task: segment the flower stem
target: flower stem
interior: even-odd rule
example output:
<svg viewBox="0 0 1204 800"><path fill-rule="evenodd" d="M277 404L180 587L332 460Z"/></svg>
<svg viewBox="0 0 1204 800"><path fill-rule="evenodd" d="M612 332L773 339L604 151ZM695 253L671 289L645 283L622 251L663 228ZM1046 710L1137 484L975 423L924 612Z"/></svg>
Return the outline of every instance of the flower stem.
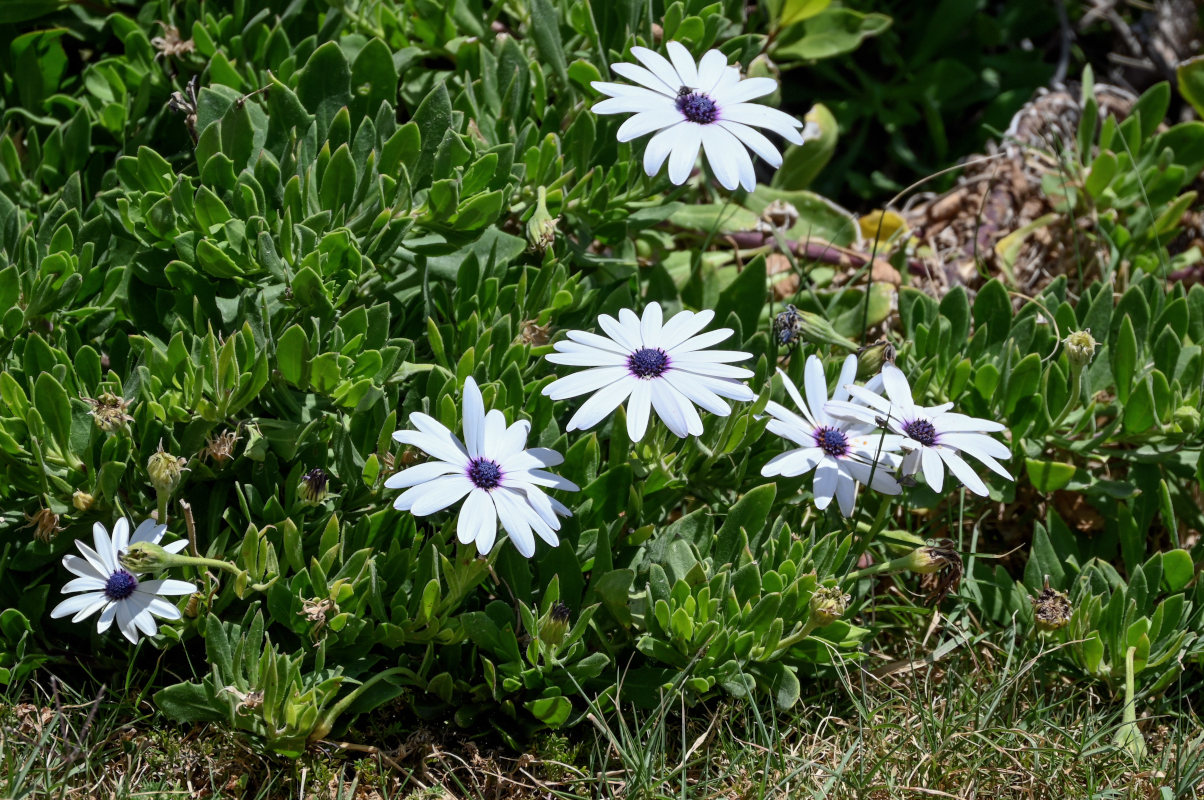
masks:
<svg viewBox="0 0 1204 800"><path fill-rule="evenodd" d="M1058 416L1051 424L1051 429L1057 429L1066 418L1071 410L1079 403L1081 392L1081 376L1084 369L1082 366L1071 366L1071 373L1070 392L1066 402L1062 410Z"/></svg>

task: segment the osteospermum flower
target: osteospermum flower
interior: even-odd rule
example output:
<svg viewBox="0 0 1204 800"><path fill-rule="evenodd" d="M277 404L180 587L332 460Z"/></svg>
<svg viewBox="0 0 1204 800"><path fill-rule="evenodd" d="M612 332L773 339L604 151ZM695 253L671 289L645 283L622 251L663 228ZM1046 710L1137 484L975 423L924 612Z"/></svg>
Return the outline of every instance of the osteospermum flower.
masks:
<svg viewBox="0 0 1204 800"><path fill-rule="evenodd" d="M524 420L507 427L504 415L496 409L485 412L482 396L474 378L468 377L463 390L463 442L437 420L421 412L411 413L410 422L417 430L399 430L392 435L397 442L419 448L435 459L395 473L384 482L387 488L406 488L393 505L417 516L430 515L464 499L457 523L457 539L464 544L475 542L479 554L488 554L495 541L499 519L520 554L528 558L535 554L535 534L552 546L558 546L559 516L571 516L571 510L546 494L541 486L577 492L578 487L569 480L541 469L563 463L563 457L553 449L525 447L531 424Z"/></svg>
<svg viewBox="0 0 1204 800"><path fill-rule="evenodd" d="M640 86L596 81L591 86L609 97L591 108L597 114L635 114L620 126L617 139L623 143L659 130L647 143L642 163L648 176L655 175L668 158L669 180L680 186L689 176L701 147L719 184L732 191L739 185L751 192L757 184L749 149L776 169L782 162L782 156L773 143L755 128L769 129L795 145L804 143L803 123L776 109L747 101L772 93L779 84L769 77L740 78L738 68L728 66L726 57L718 50L709 50L696 65L688 50L677 41L666 44L669 60L649 49L635 46L630 51L644 66L627 63L612 64L613 71Z"/></svg>
<svg viewBox="0 0 1204 800"><path fill-rule="evenodd" d="M166 531L166 525L159 525L149 519L141 523L130 537L128 520L121 518L115 524L111 539L102 523L93 525L94 548L78 540L76 544L83 557L69 554L63 558L63 565L76 576L61 589L64 594L82 592L59 603L51 612L52 619L73 615L72 622L78 622L98 611L97 631L102 634L116 621L118 629L132 643L137 643L140 633L153 637L158 629L154 617L176 621L183 616L175 604L161 596L192 594L196 589L195 585L185 581L170 579L141 580L142 575L127 570L119 559L132 543L143 541L158 544ZM177 553L188 544L185 539L162 546L169 553Z"/></svg>
<svg viewBox="0 0 1204 800"><path fill-rule="evenodd" d="M865 405L834 401L827 404L827 412L836 417L856 420L883 426L901 436L900 446L905 452L901 471L907 476L921 471L926 482L936 492L942 491L945 467L971 491L981 496L988 494L986 485L961 455L970 455L1004 478L1014 480L1013 476L995 459L1010 457L1009 447L985 434L1007 430L1003 424L950 411L952 402L928 408L916 405L908 382L901 370L891 364L885 364L880 374L887 398L855 386L848 387L851 396Z"/></svg>
<svg viewBox="0 0 1204 800"><path fill-rule="evenodd" d="M593 392L569 421L567 430L590 429L626 401L628 435L632 441L640 441L645 435L652 409L675 436L700 435L704 427L694 404L718 416L728 416L732 411L722 398L750 402L756 395L740 380L754 376L752 371L725 363L750 359L750 353L705 349L731 336L733 330L725 328L699 334L714 317L714 311L681 311L664 324L661 306L654 302L648 304L641 319L628 309L620 310L618 320L604 314L597 319L607 336L581 331L568 331L568 340L554 343L557 352L546 356L552 363L590 368L556 380L542 390L555 401Z"/></svg>
<svg viewBox="0 0 1204 800"><path fill-rule="evenodd" d="M882 435L873 424L833 417L825 409L829 397L821 360L813 355L808 358L804 368L805 399L787 375L779 369L778 373L788 393L801 412L801 416L775 402L770 402L765 409L773 418L766 429L800 445L773 458L762 469L762 475L794 477L814 470L813 490L815 506L823 511L836 497L842 515L850 517L854 509L858 483L868 485L880 492L893 495L901 494L901 487L891 474L899 465L898 450L901 437L891 434ZM847 402L850 392L845 388L857 375L857 356L849 355L844 361L833 399ZM869 394L880 389L880 381L874 380L863 390Z"/></svg>

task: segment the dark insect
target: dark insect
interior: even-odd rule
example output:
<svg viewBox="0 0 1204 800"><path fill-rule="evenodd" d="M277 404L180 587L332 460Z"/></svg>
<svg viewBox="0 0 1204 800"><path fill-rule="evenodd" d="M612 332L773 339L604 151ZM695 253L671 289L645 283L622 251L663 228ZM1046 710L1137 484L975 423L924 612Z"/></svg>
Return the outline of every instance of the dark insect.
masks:
<svg viewBox="0 0 1204 800"><path fill-rule="evenodd" d="M678 98L683 98L688 96L694 92L690 88L683 85L679 89L677 95Z"/></svg>
<svg viewBox="0 0 1204 800"><path fill-rule="evenodd" d="M776 315L773 325L773 332L779 346L791 348L795 347L801 339L802 329L802 316L793 304L787 304L785 310Z"/></svg>

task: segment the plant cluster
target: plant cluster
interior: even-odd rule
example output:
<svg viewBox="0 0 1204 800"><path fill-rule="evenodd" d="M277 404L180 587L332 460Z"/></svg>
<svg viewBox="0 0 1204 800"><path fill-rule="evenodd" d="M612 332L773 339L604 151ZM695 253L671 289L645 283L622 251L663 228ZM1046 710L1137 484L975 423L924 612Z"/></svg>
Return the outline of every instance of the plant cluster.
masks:
<svg viewBox="0 0 1204 800"><path fill-rule="evenodd" d="M1065 214L1089 216L1094 281L1057 278L1032 298L1009 288L1008 275L938 297L836 269L816 253L875 248L902 264L909 245L813 193L764 186L769 167L816 175L836 146L822 113L776 110L779 82L762 72L766 53L837 57L886 23L829 3L766 2L767 34L734 2L403 2L312 9L301 3L150 3L101 16L82 6L22 21L4 41L0 149L0 607L0 681L17 684L71 644L106 670L166 658L153 688L156 705L177 721L218 720L270 751L294 757L365 712L399 704L417 716L492 727L507 738L677 692L689 704L721 695L792 707L804 686L865 655L880 576L917 574L934 604L956 591L994 624L1022 616L1052 666L1103 681L1134 707L1156 698L1204 654L1200 597L1204 292L1167 277L1201 253L1166 254L1204 163L1204 123L1160 127L1170 87L1156 86L1128 119L1080 132L1075 166L1047 182ZM981 554L1010 549L1019 528L1027 562L996 564ZM1121 743L1141 749L1134 716ZM101 637L113 625L135 646ZM782 152L757 126L791 143Z"/></svg>

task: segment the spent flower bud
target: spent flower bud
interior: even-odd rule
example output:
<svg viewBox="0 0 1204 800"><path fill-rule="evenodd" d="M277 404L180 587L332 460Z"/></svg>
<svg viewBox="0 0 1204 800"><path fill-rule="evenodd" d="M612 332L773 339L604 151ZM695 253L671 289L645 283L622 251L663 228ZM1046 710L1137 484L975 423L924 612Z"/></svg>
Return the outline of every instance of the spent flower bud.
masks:
<svg viewBox="0 0 1204 800"><path fill-rule="evenodd" d="M320 468L314 468L302 476L299 488L299 496L303 504L309 506L316 506L323 502L328 495L328 475Z"/></svg>
<svg viewBox="0 0 1204 800"><path fill-rule="evenodd" d="M84 513L91 509L95 501L94 496L81 490L75 490L72 497L72 504L77 511Z"/></svg>
<svg viewBox="0 0 1204 800"><path fill-rule="evenodd" d="M809 602L810 614L810 620L816 628L830 624L843 616L851 600L851 595L843 593L839 587L818 587L812 595Z"/></svg>
<svg viewBox="0 0 1204 800"><path fill-rule="evenodd" d="M857 375L861 379L867 379L881 372L883 365L887 363L894 364L896 353L894 345L884 338L872 344L862 347L857 351L858 367Z"/></svg>
<svg viewBox="0 0 1204 800"><path fill-rule="evenodd" d="M1093 357L1096 348L1098 344L1091 334L1089 329L1072 332L1063 340L1069 362L1073 368L1080 369L1089 364Z"/></svg>
<svg viewBox="0 0 1204 800"><path fill-rule="evenodd" d="M1046 583L1042 591L1036 598L1031 598L1034 613L1036 628L1043 632L1052 632L1064 627L1070 620L1073 609L1067 594L1053 589Z"/></svg>
<svg viewBox="0 0 1204 800"><path fill-rule="evenodd" d="M165 451L160 441L159 450L150 456L147 463L147 472L151 483L157 493L169 495L177 488L180 482L186 461Z"/></svg>

